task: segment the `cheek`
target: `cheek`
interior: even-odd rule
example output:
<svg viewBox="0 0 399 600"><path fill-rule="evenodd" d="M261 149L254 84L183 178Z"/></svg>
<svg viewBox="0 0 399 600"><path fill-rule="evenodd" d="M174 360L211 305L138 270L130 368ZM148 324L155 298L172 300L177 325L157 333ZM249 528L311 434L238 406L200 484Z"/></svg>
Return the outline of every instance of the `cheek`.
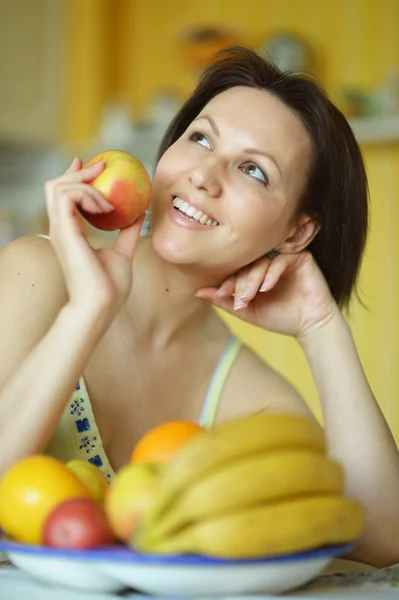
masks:
<svg viewBox="0 0 399 600"><path fill-rule="evenodd" d="M231 208L231 214L235 227L239 232L256 233L264 232L266 235L271 231L278 229L285 219L285 212L281 204L262 190L261 192L251 186L241 186L241 190L236 188L234 195L235 201Z"/></svg>
<svg viewBox="0 0 399 600"><path fill-rule="evenodd" d="M230 217L231 239L237 249L247 263L252 261L269 251L273 246L278 245L285 236L290 220L288 212L275 198L271 198L264 194L258 197L253 190L246 194L241 190L241 196L235 195L235 202L231 206Z"/></svg>
<svg viewBox="0 0 399 600"><path fill-rule="evenodd" d="M154 184L164 185L176 182L176 178L184 174L189 165L189 161L187 152L183 152L181 147L177 143L170 147L164 154L159 161L156 168L154 179Z"/></svg>
<svg viewBox="0 0 399 600"><path fill-rule="evenodd" d="M158 163L155 170L153 184L155 188L165 185L170 177L171 169L173 162L169 161L169 158L166 152L163 156ZM171 163L170 168L169 163Z"/></svg>

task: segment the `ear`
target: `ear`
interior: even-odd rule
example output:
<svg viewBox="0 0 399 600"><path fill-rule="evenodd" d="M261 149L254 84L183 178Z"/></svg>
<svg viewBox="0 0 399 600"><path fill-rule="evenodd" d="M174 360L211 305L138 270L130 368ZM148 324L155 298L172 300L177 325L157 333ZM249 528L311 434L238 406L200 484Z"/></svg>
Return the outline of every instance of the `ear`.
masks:
<svg viewBox="0 0 399 600"><path fill-rule="evenodd" d="M290 232L288 237L276 248L281 254L291 254L298 253L305 249L311 242L317 234L320 229L320 224L315 217L307 214L301 213L296 223Z"/></svg>

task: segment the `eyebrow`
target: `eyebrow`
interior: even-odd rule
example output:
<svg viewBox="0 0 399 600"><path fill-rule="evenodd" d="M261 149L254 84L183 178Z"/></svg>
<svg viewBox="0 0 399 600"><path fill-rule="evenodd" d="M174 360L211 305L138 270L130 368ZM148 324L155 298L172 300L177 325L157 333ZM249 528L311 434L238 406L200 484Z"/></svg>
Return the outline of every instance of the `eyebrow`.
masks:
<svg viewBox="0 0 399 600"><path fill-rule="evenodd" d="M212 129L216 136L220 137L220 132L214 120L210 115L205 114L198 116L194 121L194 122L200 119L206 119L209 123Z"/></svg>

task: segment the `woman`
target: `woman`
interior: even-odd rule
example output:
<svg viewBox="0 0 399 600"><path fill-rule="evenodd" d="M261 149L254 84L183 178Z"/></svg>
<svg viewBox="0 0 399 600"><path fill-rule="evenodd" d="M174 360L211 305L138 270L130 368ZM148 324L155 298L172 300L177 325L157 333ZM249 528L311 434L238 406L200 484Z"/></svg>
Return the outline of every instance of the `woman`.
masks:
<svg viewBox="0 0 399 600"><path fill-rule="evenodd" d="M248 49L237 48L221 53L204 74L196 90L172 122L163 140L154 180L151 236L138 241L142 220L121 231L113 248L93 250L80 230L74 215L75 205L94 213L113 209L88 183L104 169L101 163L85 169L76 157L66 174L45 184L51 243L39 237L17 239L2 251L0 259L1 300L0 319L2 354L0 369L0 471L22 457L46 450L63 459L87 456L109 475L127 462L134 444L145 431L164 421L178 419L201 420L205 425L263 410L299 413L312 418L303 400L289 384L232 337L211 306L216 305L259 327L295 337L305 353L318 386L330 453L344 465L347 476L346 491L367 508L366 530L350 557L379 566L399 561L395 540L399 529L399 471L397 451L390 432L367 383L350 332L339 309L347 305L355 283L365 241L367 222L367 183L360 152L346 120L312 81L281 72Z"/></svg>

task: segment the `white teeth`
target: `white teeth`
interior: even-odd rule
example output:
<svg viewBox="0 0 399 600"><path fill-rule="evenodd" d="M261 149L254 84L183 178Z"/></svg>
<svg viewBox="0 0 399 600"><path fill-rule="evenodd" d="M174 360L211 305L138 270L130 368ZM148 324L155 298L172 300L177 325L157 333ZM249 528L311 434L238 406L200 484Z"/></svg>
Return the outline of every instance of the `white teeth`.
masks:
<svg viewBox="0 0 399 600"><path fill-rule="evenodd" d="M193 215L198 211L192 206L188 206L190 207L186 210L186 214L191 217L195 216Z"/></svg>
<svg viewBox="0 0 399 600"><path fill-rule="evenodd" d="M186 213L187 209L189 208L189 204L186 202L184 200L180 207L180 211L181 210Z"/></svg>
<svg viewBox="0 0 399 600"><path fill-rule="evenodd" d="M204 225L211 226L217 226L218 222L215 220L213 220L207 215L201 211L198 210L185 201L178 197L173 198L173 206L175 207L188 216L193 218L197 221Z"/></svg>

